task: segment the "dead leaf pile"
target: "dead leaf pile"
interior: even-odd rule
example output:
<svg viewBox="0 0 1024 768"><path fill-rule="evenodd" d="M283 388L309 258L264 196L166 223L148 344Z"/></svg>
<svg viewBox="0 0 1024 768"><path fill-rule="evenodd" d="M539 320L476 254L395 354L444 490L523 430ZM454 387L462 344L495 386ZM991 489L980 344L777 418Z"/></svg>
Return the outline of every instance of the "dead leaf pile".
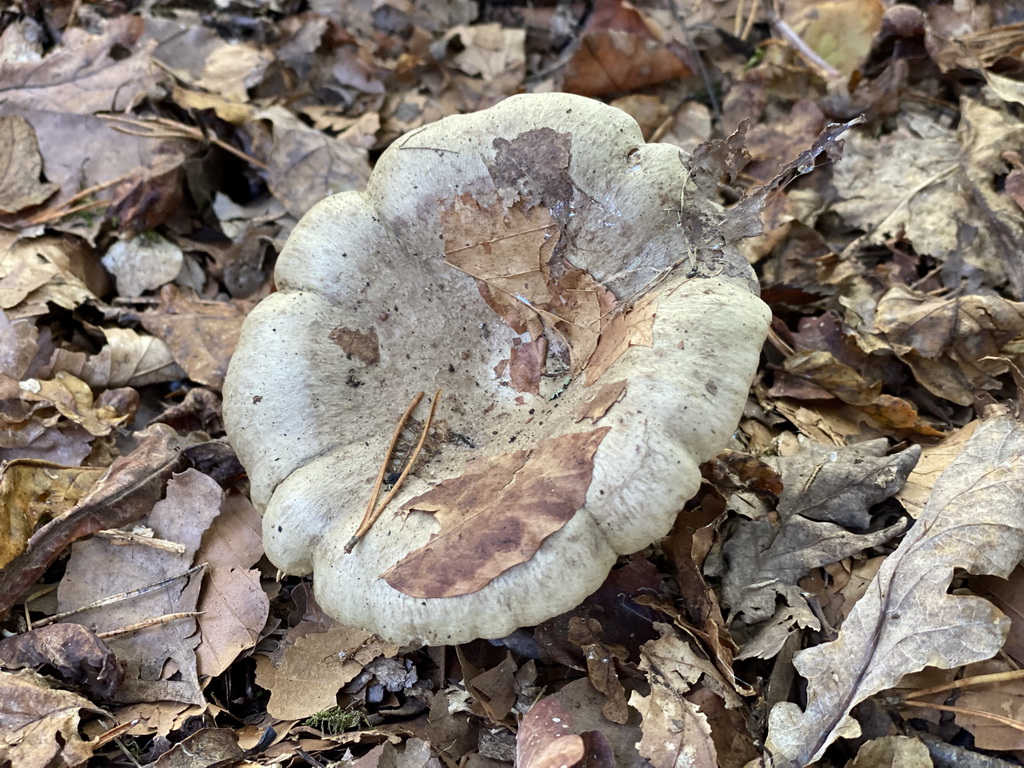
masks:
<svg viewBox="0 0 1024 768"><path fill-rule="evenodd" d="M498 768L594 767L939 765L939 751L970 765L979 750L1020 756L1024 651L1022 429L1024 180L1020 22L1011 3L884 4L873 0L802 0L784 3L509 3L313 0L186 9L180 4L15 3L0 16L0 642L0 761L18 766L276 764ZM281 578L262 556L259 515L246 498L247 480L223 435L219 391L246 312L273 289L274 260L297 219L325 195L364 186L377 155L400 135L445 116L483 109L514 93L558 90L599 97L633 115L647 139L679 146L688 172L677 225L709 252L741 240L775 318L762 365L732 449L704 467L705 484L662 543L620 561L603 586L573 611L508 636L454 647L399 648L324 616L306 579ZM570 186L568 141L527 133L497 146L492 176L519 179L518 198L488 207L467 196L442 213L447 262L473 278L493 311L520 335L497 371L519 392L553 391L569 375L593 381L632 345L649 345L658 302L614 295L566 259L571 212L552 206L544 191ZM600 430L478 464L406 506L437 515L438 536L382 577L434 596L460 593L530 558L538 542L565 523L585 497ZM479 558L479 531L498 539L507 489L527 488L537 504L500 559ZM377 340L343 327L330 340L361 360L376 353ZM623 382L606 383L576 416L595 419L623 396ZM485 519L465 525L466 499L480 496ZM666 261L686 271L691 253Z"/></svg>

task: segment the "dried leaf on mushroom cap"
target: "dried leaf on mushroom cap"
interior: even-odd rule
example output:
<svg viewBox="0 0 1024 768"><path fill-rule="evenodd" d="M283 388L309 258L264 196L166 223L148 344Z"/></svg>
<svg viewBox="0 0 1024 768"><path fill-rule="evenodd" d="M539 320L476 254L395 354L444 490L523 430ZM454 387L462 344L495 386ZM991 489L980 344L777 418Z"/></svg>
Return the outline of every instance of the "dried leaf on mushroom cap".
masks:
<svg viewBox="0 0 1024 768"><path fill-rule="evenodd" d="M447 118L400 138L381 156L364 192L345 192L318 203L298 224L277 263L278 291L255 308L246 324L225 385L225 420L233 443L251 478L254 502L264 511L264 543L271 560L286 573L313 574L317 599L333 617L400 642L450 643L502 635L568 610L598 587L618 555L635 551L664 535L699 483L698 464L718 453L736 426L767 328L768 316L749 267L727 239L704 242L687 218L714 221L720 206L693 183L676 147L644 143L632 118L598 102L565 94L519 95L483 112ZM398 416L416 391L445 390L420 458L389 508L347 557L342 551L358 524Z"/></svg>

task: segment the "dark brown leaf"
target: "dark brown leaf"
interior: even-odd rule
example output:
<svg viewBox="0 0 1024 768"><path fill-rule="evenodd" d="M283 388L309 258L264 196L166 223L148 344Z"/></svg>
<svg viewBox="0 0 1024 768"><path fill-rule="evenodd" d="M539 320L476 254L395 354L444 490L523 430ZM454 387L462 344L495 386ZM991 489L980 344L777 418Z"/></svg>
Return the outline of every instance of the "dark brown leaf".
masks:
<svg viewBox="0 0 1024 768"><path fill-rule="evenodd" d="M506 570L530 559L548 536L562 528L583 504L592 478L593 455L610 428L606 427L587 432L573 433L542 441L533 449L471 461L462 476L442 482L436 488L406 503L402 509L434 513L441 523L441 530L427 543L381 575L394 588L417 597L448 597L477 591Z"/></svg>

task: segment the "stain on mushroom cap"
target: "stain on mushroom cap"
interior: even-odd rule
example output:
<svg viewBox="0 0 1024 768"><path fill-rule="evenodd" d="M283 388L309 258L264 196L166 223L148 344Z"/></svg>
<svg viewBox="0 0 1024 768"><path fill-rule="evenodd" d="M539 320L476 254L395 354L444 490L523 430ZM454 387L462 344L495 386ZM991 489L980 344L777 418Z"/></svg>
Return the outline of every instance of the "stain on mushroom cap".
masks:
<svg viewBox="0 0 1024 768"><path fill-rule="evenodd" d="M612 107L564 93L515 96L484 112L448 118L399 139L381 156L365 191L343 193L321 201L300 221L279 258L275 277L279 290L259 304L247 320L225 384L225 418L231 440L251 478L253 500L263 512L266 553L282 571L313 575L317 598L329 615L399 642L451 643L502 635L568 610L599 586L618 555L636 551L664 535L699 483L698 465L722 449L739 418L770 318L748 265L730 244L692 242L693 231L681 225L680 198L689 177L677 147L644 143L633 119ZM414 501L464 477L481 462L524 452L523 461L560 438L544 460L548 472L560 474L559 445L595 447L589 468L573 465L581 504L552 532L541 531L539 549L514 559L489 535L441 570L441 586L418 589L386 576L408 557L435 542L441 523ZM400 494L350 556L341 551L358 524L398 414L417 391L444 389L431 441ZM538 487L529 493L498 492L511 529L530 516ZM466 570L482 566L495 572L460 584Z"/></svg>

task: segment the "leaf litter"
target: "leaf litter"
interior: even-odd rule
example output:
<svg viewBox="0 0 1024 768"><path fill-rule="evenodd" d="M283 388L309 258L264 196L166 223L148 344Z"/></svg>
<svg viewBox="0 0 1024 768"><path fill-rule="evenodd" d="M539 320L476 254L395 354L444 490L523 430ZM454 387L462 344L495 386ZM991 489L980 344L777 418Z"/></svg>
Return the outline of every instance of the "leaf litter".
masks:
<svg viewBox="0 0 1024 768"><path fill-rule="evenodd" d="M3 504L2 758L18 765L130 764L123 750L162 766L190 753L266 764L310 757L369 765L625 765L740 765L772 755L775 765L930 764L925 752L968 734L976 747L1007 753L1020 748L1019 732L987 716L1001 712L1019 721L1019 680L974 685L952 702L952 723L906 719L882 733L854 723L864 707L909 709L917 669L949 668L963 677L1007 670L997 650L1020 663L1020 429L1012 415L986 416L988 407L1019 403L1022 205L1017 27L1001 6L882 7L866 0L789 4L780 18L756 4L634 5L608 0L585 16L573 5L392 2L381 6L312 2L303 15L232 7L207 17L181 9L103 14L90 4L6 14L0 22L0 179L0 492ZM501 639L450 648L399 649L322 616L305 580L278 577L264 559L243 473L221 436L220 387L245 312L273 289L273 262L296 219L325 194L363 186L377 154L400 134L450 114L475 111L520 91L566 90L600 96L633 114L649 139L682 147L692 187L715 201L698 211L684 191L678 225L712 250L766 228L741 246L756 267L775 326L732 453L705 467L705 484L663 543L622 561L602 589L571 613ZM474 277L497 317L523 335L508 351L505 375L518 392L541 392L550 359L592 382L632 345L648 345L657 302L615 295L560 257L566 212L549 209L542 190L570 183L567 151L539 159L528 135L500 147L492 175L530 167L518 199L489 207L471 199L445 213L448 262ZM624 396L623 382L609 382L577 411L579 421L601 417ZM528 560L529 548L499 563L474 562L469 540L455 589L473 589L473 574ZM440 535L460 527L458 492L437 486ZM577 508L579 484L538 538ZM529 461L512 474L543 482Z"/></svg>

